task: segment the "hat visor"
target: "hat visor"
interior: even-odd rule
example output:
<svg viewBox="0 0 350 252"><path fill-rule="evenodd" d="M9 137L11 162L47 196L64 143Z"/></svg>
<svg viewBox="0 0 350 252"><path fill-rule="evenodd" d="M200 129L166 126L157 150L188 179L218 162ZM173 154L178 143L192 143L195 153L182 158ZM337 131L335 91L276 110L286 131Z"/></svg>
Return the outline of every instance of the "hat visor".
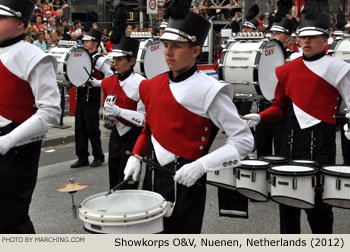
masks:
<svg viewBox="0 0 350 252"><path fill-rule="evenodd" d="M162 36L159 38L162 40L164 40L177 41L182 42L188 42L189 40L177 34L168 32L164 32Z"/></svg>
<svg viewBox="0 0 350 252"><path fill-rule="evenodd" d="M0 16L15 16L15 15L5 10L0 9Z"/></svg>
<svg viewBox="0 0 350 252"><path fill-rule="evenodd" d="M327 35L327 34L320 31L312 30L307 30L303 31L300 31L298 35L300 37L311 36L326 35Z"/></svg>
<svg viewBox="0 0 350 252"><path fill-rule="evenodd" d="M273 31L286 33L287 32L283 29L278 27L272 27L270 30L271 33Z"/></svg>

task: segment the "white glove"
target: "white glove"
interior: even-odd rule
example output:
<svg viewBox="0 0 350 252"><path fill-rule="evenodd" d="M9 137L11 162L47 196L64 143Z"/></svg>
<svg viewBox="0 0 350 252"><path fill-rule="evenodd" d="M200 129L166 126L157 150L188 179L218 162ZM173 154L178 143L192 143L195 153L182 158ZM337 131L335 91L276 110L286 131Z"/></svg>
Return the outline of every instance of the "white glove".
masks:
<svg viewBox="0 0 350 252"><path fill-rule="evenodd" d="M14 147L13 141L12 140L10 136L8 135L10 134L6 134L6 135L0 137L0 153L1 155L5 155L10 149Z"/></svg>
<svg viewBox="0 0 350 252"><path fill-rule="evenodd" d="M247 119L246 122L248 126L249 127L251 128L256 126L260 123L261 117L259 114L251 113L253 114L248 114L243 116Z"/></svg>
<svg viewBox="0 0 350 252"><path fill-rule="evenodd" d="M188 187L192 186L198 179L204 175L204 168L201 162L197 160L192 162L181 167L176 173L174 179L175 181Z"/></svg>
<svg viewBox="0 0 350 252"><path fill-rule="evenodd" d="M124 175L125 175L124 179L125 181L128 177L132 176L133 181L138 181L139 179L141 168L141 164L139 160L136 157L132 156L131 155L128 160L124 170Z"/></svg>
<svg viewBox="0 0 350 252"><path fill-rule="evenodd" d="M120 109L121 110L117 105L110 103L105 103L104 108L104 114L109 117L118 117L120 113Z"/></svg>
<svg viewBox="0 0 350 252"><path fill-rule="evenodd" d="M94 87L101 87L101 84L102 80L98 80L94 78L93 77L90 81L91 86Z"/></svg>
<svg viewBox="0 0 350 252"><path fill-rule="evenodd" d="M350 131L347 124L345 124L343 128L344 128L344 134L347 139L350 140Z"/></svg>

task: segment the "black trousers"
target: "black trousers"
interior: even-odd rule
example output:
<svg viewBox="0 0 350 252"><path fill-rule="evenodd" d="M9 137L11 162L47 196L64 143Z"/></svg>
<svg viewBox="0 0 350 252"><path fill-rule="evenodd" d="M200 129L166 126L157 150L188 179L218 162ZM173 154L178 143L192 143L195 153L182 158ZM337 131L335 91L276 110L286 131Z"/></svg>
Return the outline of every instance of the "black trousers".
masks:
<svg viewBox="0 0 350 252"><path fill-rule="evenodd" d="M346 122L347 124L347 120L344 116L344 118L339 118L337 122L338 123L341 130L341 144L343 160L343 163L349 165L350 163L350 140L347 139L344 134L344 130L343 127Z"/></svg>
<svg viewBox="0 0 350 252"><path fill-rule="evenodd" d="M320 166L330 164L335 164L336 145L335 144L335 125L332 125L322 122L312 127L305 129L301 129L293 114L288 120L288 126L287 133L291 132L292 128L294 136L293 139L292 153L290 153L290 147L288 143L288 134L285 136L282 147L282 155L283 155L290 159L311 159L317 161ZM305 210L309 224L313 233L323 233L328 234L333 232L333 214L332 207L323 203L321 198L322 194L322 188L320 185L319 176L315 190L316 195L314 208ZM280 229L281 233L300 233L300 215L301 209L284 205L280 205ZM314 146L311 154L311 132L313 132L314 140Z"/></svg>
<svg viewBox="0 0 350 252"><path fill-rule="evenodd" d="M108 160L109 174L109 178L110 188L112 188L119 183L124 180L124 170L129 156L125 154L127 150L131 152L137 139L141 132L142 128L133 128L123 136L120 136L116 128L117 127L113 127L110 137L109 142L109 156ZM138 182L133 184L127 184L124 189L138 189Z"/></svg>
<svg viewBox="0 0 350 252"><path fill-rule="evenodd" d="M89 155L88 148L88 141L89 139L92 147L92 154L95 159L104 160L104 155L102 150L101 141L101 133L99 127L99 117L100 99L94 97L94 99L91 99L87 102L80 102L78 99L77 104L75 118L75 142L76 154L80 160L88 160Z"/></svg>
<svg viewBox="0 0 350 252"><path fill-rule="evenodd" d="M164 218L164 229L163 233L172 234L197 234L201 232L203 218L205 209L206 191L206 176L204 176L197 181L202 186L196 185L189 187L177 184L177 194L176 203L172 215L168 218ZM158 170L154 170L154 191L160 194L168 201L174 202L175 198L174 181L171 175L166 173L160 172ZM152 171L147 167L143 187L143 189L152 191ZM178 168L181 168L183 164L191 162L180 158ZM173 171L174 167L172 163L165 166Z"/></svg>
<svg viewBox="0 0 350 252"><path fill-rule="evenodd" d="M34 234L35 230L28 213L32 196L36 183L41 147L41 141L35 142L18 147L12 149L4 155L0 155L0 196L1 200L0 215L0 234ZM7 133L0 130L2 135L7 134Z"/></svg>

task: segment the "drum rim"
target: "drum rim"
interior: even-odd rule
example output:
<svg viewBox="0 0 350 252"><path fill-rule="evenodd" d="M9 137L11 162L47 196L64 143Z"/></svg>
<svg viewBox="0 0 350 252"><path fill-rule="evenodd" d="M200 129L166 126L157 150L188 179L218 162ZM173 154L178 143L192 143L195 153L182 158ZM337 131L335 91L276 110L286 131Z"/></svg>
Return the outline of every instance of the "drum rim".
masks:
<svg viewBox="0 0 350 252"><path fill-rule="evenodd" d="M331 204L328 202L326 201L331 200L343 201L341 202L346 201L350 201L349 199L336 198L332 198L328 197L330 198L322 198L322 202L328 205L339 208L346 209L350 209L350 206L348 207L341 206L337 205Z"/></svg>
<svg viewBox="0 0 350 252"><path fill-rule="evenodd" d="M246 159L241 161L241 165L234 168L239 169L256 170L265 170L269 168L271 166L270 163L259 159ZM254 165L242 164L242 161L257 161L264 162L267 164L261 165Z"/></svg>
<svg viewBox="0 0 350 252"><path fill-rule="evenodd" d="M350 165L343 165L337 164L335 165L325 165L321 167L321 172L325 174L330 175L335 177L350 178L350 173L347 173L332 171L324 169L328 167L333 167L346 166L350 167Z"/></svg>
<svg viewBox="0 0 350 252"><path fill-rule="evenodd" d="M254 190L251 188L246 187L243 186L237 187L236 190L238 192L249 199L255 200L261 202L267 202L269 199L268 192L268 190L266 195L256 190ZM259 195L263 196L264 200L260 200L249 197L245 194L240 191L243 191L239 189L242 189L248 191L253 192Z"/></svg>
<svg viewBox="0 0 350 252"><path fill-rule="evenodd" d="M80 87L85 85L89 82L90 78L90 77L89 77L85 83L77 86L77 85L70 81L68 74L68 68L67 66L69 57L71 54L75 49L79 49L87 52L88 55L91 61L91 69L89 69L90 71L90 75L91 77L92 76L93 70L93 60L91 55L88 50L83 47L79 46L73 46L66 55L65 59L64 60L64 69L66 77L69 82L76 87Z"/></svg>
<svg viewBox="0 0 350 252"><path fill-rule="evenodd" d="M318 162L314 160L308 159L292 159L288 162L289 164L298 165L313 166L318 166ZM299 162L295 162L297 161L312 161L310 162L305 163Z"/></svg>
<svg viewBox="0 0 350 252"><path fill-rule="evenodd" d="M107 225L108 222L112 222L114 223L109 225L124 225L141 223L153 220L161 217L166 214L166 210L167 202L162 195L151 191L141 190L120 190L113 193L116 193L140 192L156 195L159 198L163 199L158 205L145 209L129 212L127 216L125 212L121 213L115 212L104 212L93 210L88 208L83 204L90 200L101 196L105 196L107 192L104 192L92 195L83 200L79 208L79 213L85 217L80 219L88 222L87 217L94 223L97 221L102 220L107 223L100 223L100 225Z"/></svg>
<svg viewBox="0 0 350 252"><path fill-rule="evenodd" d="M277 165L269 168L268 171L269 173L274 175L289 176L308 176L317 174L317 169L316 171L315 167L308 165L292 165L294 166L298 166L310 168L313 170L311 171L287 171L289 172L285 171L275 170L273 169L280 166L292 166L289 164L283 164L281 165Z"/></svg>
<svg viewBox="0 0 350 252"><path fill-rule="evenodd" d="M314 204L309 203L308 201L302 200L296 198L290 197L283 195L277 194L279 195L270 196L270 199L275 202L282 205L290 206L301 209L311 209L315 208L315 201ZM282 203L278 202L274 197L279 197L291 199L296 199L300 201L308 204L313 207L307 208L303 208L295 206Z"/></svg>

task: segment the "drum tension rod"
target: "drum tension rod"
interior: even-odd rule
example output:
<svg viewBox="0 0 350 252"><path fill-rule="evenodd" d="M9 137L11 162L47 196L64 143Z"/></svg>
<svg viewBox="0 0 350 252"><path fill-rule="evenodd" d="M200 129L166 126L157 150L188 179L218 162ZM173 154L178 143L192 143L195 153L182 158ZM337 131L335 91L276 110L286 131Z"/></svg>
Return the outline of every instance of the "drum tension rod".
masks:
<svg viewBox="0 0 350 252"><path fill-rule="evenodd" d="M171 170L158 164L153 161L150 160L145 157L142 157L138 155L134 154L129 151L126 151L126 154L132 156L133 156L142 162L143 162L151 166L152 166L160 171L161 171L165 172L169 174L170 174L173 178L175 174L176 173ZM200 183L196 182L195 181L195 185L202 186Z"/></svg>

